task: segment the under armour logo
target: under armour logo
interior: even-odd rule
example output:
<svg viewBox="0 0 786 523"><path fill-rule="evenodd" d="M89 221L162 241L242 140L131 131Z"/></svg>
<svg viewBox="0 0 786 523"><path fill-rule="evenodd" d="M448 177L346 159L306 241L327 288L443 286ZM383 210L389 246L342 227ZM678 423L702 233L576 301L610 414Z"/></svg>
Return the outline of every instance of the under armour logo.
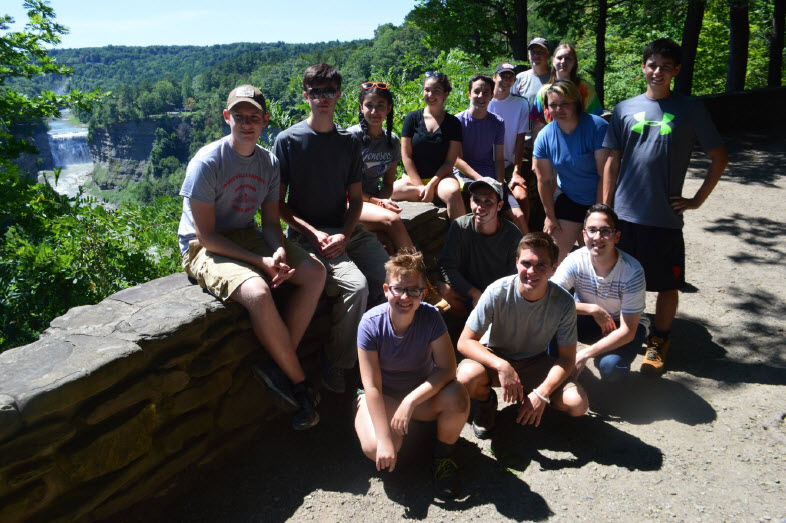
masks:
<svg viewBox="0 0 786 523"><path fill-rule="evenodd" d="M668 113L663 113L662 121L645 120L645 112L640 112L633 115L637 122L631 130L642 135L645 126L656 126L660 128L659 133L661 135L671 134L672 128L667 124L675 119L675 115Z"/></svg>

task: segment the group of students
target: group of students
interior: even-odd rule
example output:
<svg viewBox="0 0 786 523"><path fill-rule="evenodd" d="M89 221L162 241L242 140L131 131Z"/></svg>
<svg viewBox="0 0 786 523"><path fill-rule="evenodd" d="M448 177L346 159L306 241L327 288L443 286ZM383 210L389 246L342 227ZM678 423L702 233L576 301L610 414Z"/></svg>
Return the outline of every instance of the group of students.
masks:
<svg viewBox="0 0 786 523"><path fill-rule="evenodd" d="M697 208L708 196L726 166L726 151L703 105L670 91L671 80L680 70L680 48L671 40L657 40L645 48L642 64L647 93L616 105L610 125L592 113L601 110L592 87L576 77L576 52L569 44L557 47L550 76L545 76L550 48L540 37L529 44L531 69L516 76L510 63L499 64L493 77L474 75L468 85L470 108L454 117L443 106L452 86L444 73L426 72L423 95L426 106L406 116L400 141L392 131L393 97L386 82L363 82L359 88L359 124L346 130L334 124L334 110L343 85L340 72L326 64L311 65L303 75L303 95L311 109L307 118L278 134L272 153L257 144L269 117L262 92L247 84L231 91L223 115L231 134L202 148L189 163L181 194L185 199L178 234L185 272L216 297L239 302L248 310L253 331L271 359L251 369L291 415L295 430L317 425L319 392L307 378L295 353L323 292L332 298L331 332L322 352L322 387L339 394L346 390L345 374L358 363L361 380L355 402L355 427L364 453L381 469L393 470L411 420L437 421L433 471L439 493L454 497L461 488L452 451L473 406L472 429L480 439L493 432L499 386L506 402L518 403L517 423L538 425L547 404L574 417L584 415L590 404L576 377L593 357L604 379L620 380L627 372L646 336L648 346L641 372L662 373L679 288L684 282L683 211ZM429 202L442 199L452 222L438 266L443 281L435 282L448 310L464 322L455 353L442 310L424 301L433 288L427 280L425 265L400 219L398 200ZM695 138L709 154L712 163L700 190L689 200L680 195ZM528 232L530 168L524 157L532 160L546 214L544 232ZM645 289L659 292L652 333L643 317ZM285 283L291 291L279 313L272 291ZM397 161L402 160L406 175L396 181ZM590 344L577 353L577 337ZM285 238L279 220L288 224ZM580 248L567 255L577 240ZM260 210L261 228L254 222Z"/></svg>

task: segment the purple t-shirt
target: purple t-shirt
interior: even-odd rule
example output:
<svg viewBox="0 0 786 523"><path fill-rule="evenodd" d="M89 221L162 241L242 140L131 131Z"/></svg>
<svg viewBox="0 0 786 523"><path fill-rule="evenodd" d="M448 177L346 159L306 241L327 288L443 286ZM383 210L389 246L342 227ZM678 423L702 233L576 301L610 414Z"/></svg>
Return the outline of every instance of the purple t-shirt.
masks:
<svg viewBox="0 0 786 523"><path fill-rule="evenodd" d="M504 123L498 115L489 112L484 119L475 119L471 117L467 109L456 115L462 126L463 130L462 159L483 176L487 176L496 179L494 164L494 146L499 145L504 145L505 129Z"/></svg>
<svg viewBox="0 0 786 523"><path fill-rule="evenodd" d="M360 350L377 351L381 370L383 392L395 395L407 394L424 382L436 367L430 344L448 330L437 308L422 302L416 311L412 324L403 336L397 336L394 332L389 316L390 305L386 302L371 309L365 313L358 327L357 343Z"/></svg>

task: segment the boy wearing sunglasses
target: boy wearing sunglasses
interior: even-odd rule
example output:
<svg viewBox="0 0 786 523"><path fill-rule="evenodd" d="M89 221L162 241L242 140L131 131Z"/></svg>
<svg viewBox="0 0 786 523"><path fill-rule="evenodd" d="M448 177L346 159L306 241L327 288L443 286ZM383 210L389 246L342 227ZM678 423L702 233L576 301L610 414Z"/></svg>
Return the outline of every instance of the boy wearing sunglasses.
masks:
<svg viewBox="0 0 786 523"><path fill-rule="evenodd" d="M309 104L310 112L308 118L280 133L275 142L274 151L281 165L280 205L282 218L288 225L287 236L322 261L327 270L325 293L335 299L331 315L332 331L324 349L322 384L332 392L343 393L345 388L344 372L354 367L356 360L355 332L368 303L377 304L384 300L382 289L385 275L384 264L389 257L375 235L363 229L359 223L363 203L361 183L363 171L360 142L349 132L336 126L333 120L335 106L341 94L342 75L333 67L323 63L308 67L303 76L303 95Z"/></svg>

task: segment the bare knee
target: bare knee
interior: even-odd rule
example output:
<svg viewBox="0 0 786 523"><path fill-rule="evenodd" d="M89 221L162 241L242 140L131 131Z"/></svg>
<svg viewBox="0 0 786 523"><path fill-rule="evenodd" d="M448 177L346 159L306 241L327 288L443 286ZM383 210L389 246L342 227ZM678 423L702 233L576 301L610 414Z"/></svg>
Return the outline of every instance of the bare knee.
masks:
<svg viewBox="0 0 786 523"><path fill-rule="evenodd" d="M439 393L439 404L443 412L466 412L469 410L470 402L469 394L464 386L456 380L454 380L446 385Z"/></svg>
<svg viewBox="0 0 786 523"><path fill-rule="evenodd" d="M576 385L564 390L562 397L562 401L561 410L570 416L575 417L579 417L585 415L589 409L589 401L586 393L580 385Z"/></svg>
<svg viewBox="0 0 786 523"><path fill-rule="evenodd" d="M457 371L457 381L464 386L467 391L470 398L475 399L486 399L490 387L490 383L485 368L479 363L469 359L464 359L459 365Z"/></svg>
<svg viewBox="0 0 786 523"><path fill-rule="evenodd" d="M253 277L244 282L235 290L231 296L232 299L242 304L245 308L250 309L273 305L273 300L270 288L265 280L260 277Z"/></svg>
<svg viewBox="0 0 786 523"><path fill-rule="evenodd" d="M296 268L296 272L302 272L304 284L313 285L323 286L326 278L326 270L323 264L319 261L313 258L309 257Z"/></svg>

